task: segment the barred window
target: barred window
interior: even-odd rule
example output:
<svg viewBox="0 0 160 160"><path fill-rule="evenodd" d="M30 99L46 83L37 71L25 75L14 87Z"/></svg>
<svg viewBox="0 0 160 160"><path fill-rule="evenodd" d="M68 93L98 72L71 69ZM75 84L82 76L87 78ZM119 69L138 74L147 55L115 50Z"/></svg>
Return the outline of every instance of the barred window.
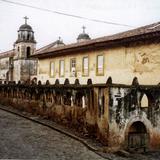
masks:
<svg viewBox="0 0 160 160"><path fill-rule="evenodd" d="M76 76L76 59L74 58L70 60L70 68L71 76Z"/></svg>

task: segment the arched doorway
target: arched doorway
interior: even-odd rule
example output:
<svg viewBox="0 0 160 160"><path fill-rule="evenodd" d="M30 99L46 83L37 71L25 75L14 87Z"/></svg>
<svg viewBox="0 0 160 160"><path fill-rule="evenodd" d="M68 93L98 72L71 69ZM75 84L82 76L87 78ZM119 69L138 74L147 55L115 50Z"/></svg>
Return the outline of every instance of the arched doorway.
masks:
<svg viewBox="0 0 160 160"><path fill-rule="evenodd" d="M144 148L144 149L146 148L148 144L148 140L149 138L147 130L144 124L145 123L140 122L142 121L136 121L138 122L134 122L129 128L128 135L128 149L137 149Z"/></svg>

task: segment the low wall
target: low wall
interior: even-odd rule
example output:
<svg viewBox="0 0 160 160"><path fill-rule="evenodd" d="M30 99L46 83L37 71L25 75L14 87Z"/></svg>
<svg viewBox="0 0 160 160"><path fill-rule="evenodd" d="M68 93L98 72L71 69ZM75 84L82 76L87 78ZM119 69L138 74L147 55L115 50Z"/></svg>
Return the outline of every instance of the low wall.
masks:
<svg viewBox="0 0 160 160"><path fill-rule="evenodd" d="M26 111L36 115L40 115L46 118L65 125L66 126L75 128L78 132L98 139L104 144L110 147L117 146L115 147L124 148L131 147L136 144L129 140L130 136L133 135L136 139L140 144L142 135L146 135L145 143L147 140L147 147L153 149L160 148L160 85L139 85L136 77L133 81L132 85L112 84L112 80L110 77L105 84L99 84L93 85L91 80L88 80L88 85L80 85L77 79L74 84L69 84L69 80L67 78L64 84L59 84L58 79L54 85L49 84L48 80L44 86L39 80L38 84L26 82L25 84L12 82L0 84L0 103L8 106L9 105L22 111ZM139 135L140 139L137 138Z"/></svg>
<svg viewBox="0 0 160 160"><path fill-rule="evenodd" d="M50 85L48 80L44 86L39 80L38 84L31 82L33 83L26 82L22 84L21 82L16 83L14 82L6 82L0 85L0 103L4 105L11 106L19 110L24 111L30 112L34 115L39 115L45 118L50 119L56 122L64 125L70 127L74 128L80 133L90 136L95 137L99 137L99 130L97 124L96 113L96 109L94 103L94 88L92 84L84 85L80 85L76 79L75 84L69 84L67 79L64 85L58 83L53 85Z"/></svg>

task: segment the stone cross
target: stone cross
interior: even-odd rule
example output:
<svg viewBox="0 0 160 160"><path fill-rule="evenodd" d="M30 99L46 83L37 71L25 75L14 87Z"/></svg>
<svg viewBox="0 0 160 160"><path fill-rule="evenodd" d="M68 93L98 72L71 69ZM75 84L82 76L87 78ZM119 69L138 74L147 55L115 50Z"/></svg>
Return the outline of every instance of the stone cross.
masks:
<svg viewBox="0 0 160 160"><path fill-rule="evenodd" d="M30 19L26 16L24 17L25 21L25 24L27 24L27 20Z"/></svg>
<svg viewBox="0 0 160 160"><path fill-rule="evenodd" d="M84 34L85 32L86 27L84 26L82 26L83 32Z"/></svg>

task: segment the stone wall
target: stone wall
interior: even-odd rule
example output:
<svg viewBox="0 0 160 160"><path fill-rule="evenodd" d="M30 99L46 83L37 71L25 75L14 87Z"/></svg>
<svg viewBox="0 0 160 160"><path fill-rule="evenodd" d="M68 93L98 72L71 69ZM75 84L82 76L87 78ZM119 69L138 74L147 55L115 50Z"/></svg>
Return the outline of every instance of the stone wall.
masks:
<svg viewBox="0 0 160 160"><path fill-rule="evenodd" d="M50 84L48 80L44 86L39 80L38 84L31 82L21 83L9 82L4 84L0 84L0 104L9 105L23 111L31 112L32 114L39 115L70 127L74 128L82 134L94 137L100 140L104 144L110 147L114 146L126 148L147 147L152 149L156 148L160 148L160 85L139 85L137 78L134 78L132 85L112 84L111 76L105 84L99 84L93 85L91 79L88 80L87 85L80 85L78 79L76 79L74 84L71 84L67 78L63 84L59 84L59 79L56 80L55 84Z"/></svg>
<svg viewBox="0 0 160 160"><path fill-rule="evenodd" d="M149 86L139 85L136 77L131 86L121 85L114 85L110 88L109 99L110 100L109 105L109 125L110 141L110 145L114 145L121 144L120 146L128 147L132 146L133 147L139 146L139 142L144 144L142 145L146 145L151 149L160 148L160 85L155 86L151 85ZM138 135L141 140L138 140Z"/></svg>
<svg viewBox="0 0 160 160"><path fill-rule="evenodd" d="M35 77L37 73L37 60L35 59L16 59L18 60L14 60L13 76L14 81L18 82L19 80L24 81L26 81Z"/></svg>
<svg viewBox="0 0 160 160"><path fill-rule="evenodd" d="M94 136L96 135L96 130L94 130L96 125L96 121L93 116L95 115L94 111L93 100L93 86L89 85L90 81L88 81L88 85L80 85L78 80L75 81L75 84L69 84L69 82L66 78L65 84L59 84L58 79L54 85L50 85L48 80L45 85L42 85L40 81L37 84L33 82L31 83L28 82L24 83L18 82L17 84L14 82L6 82L0 85L0 103L5 105L9 105L23 111L27 111L32 113L36 115L40 115L46 118L51 119L57 122L68 126L69 127L73 127L84 134ZM88 120L87 118L88 115Z"/></svg>
<svg viewBox="0 0 160 160"><path fill-rule="evenodd" d="M0 80L6 80L7 78L7 72L9 72L9 57L5 58L7 57L3 58L0 58Z"/></svg>

